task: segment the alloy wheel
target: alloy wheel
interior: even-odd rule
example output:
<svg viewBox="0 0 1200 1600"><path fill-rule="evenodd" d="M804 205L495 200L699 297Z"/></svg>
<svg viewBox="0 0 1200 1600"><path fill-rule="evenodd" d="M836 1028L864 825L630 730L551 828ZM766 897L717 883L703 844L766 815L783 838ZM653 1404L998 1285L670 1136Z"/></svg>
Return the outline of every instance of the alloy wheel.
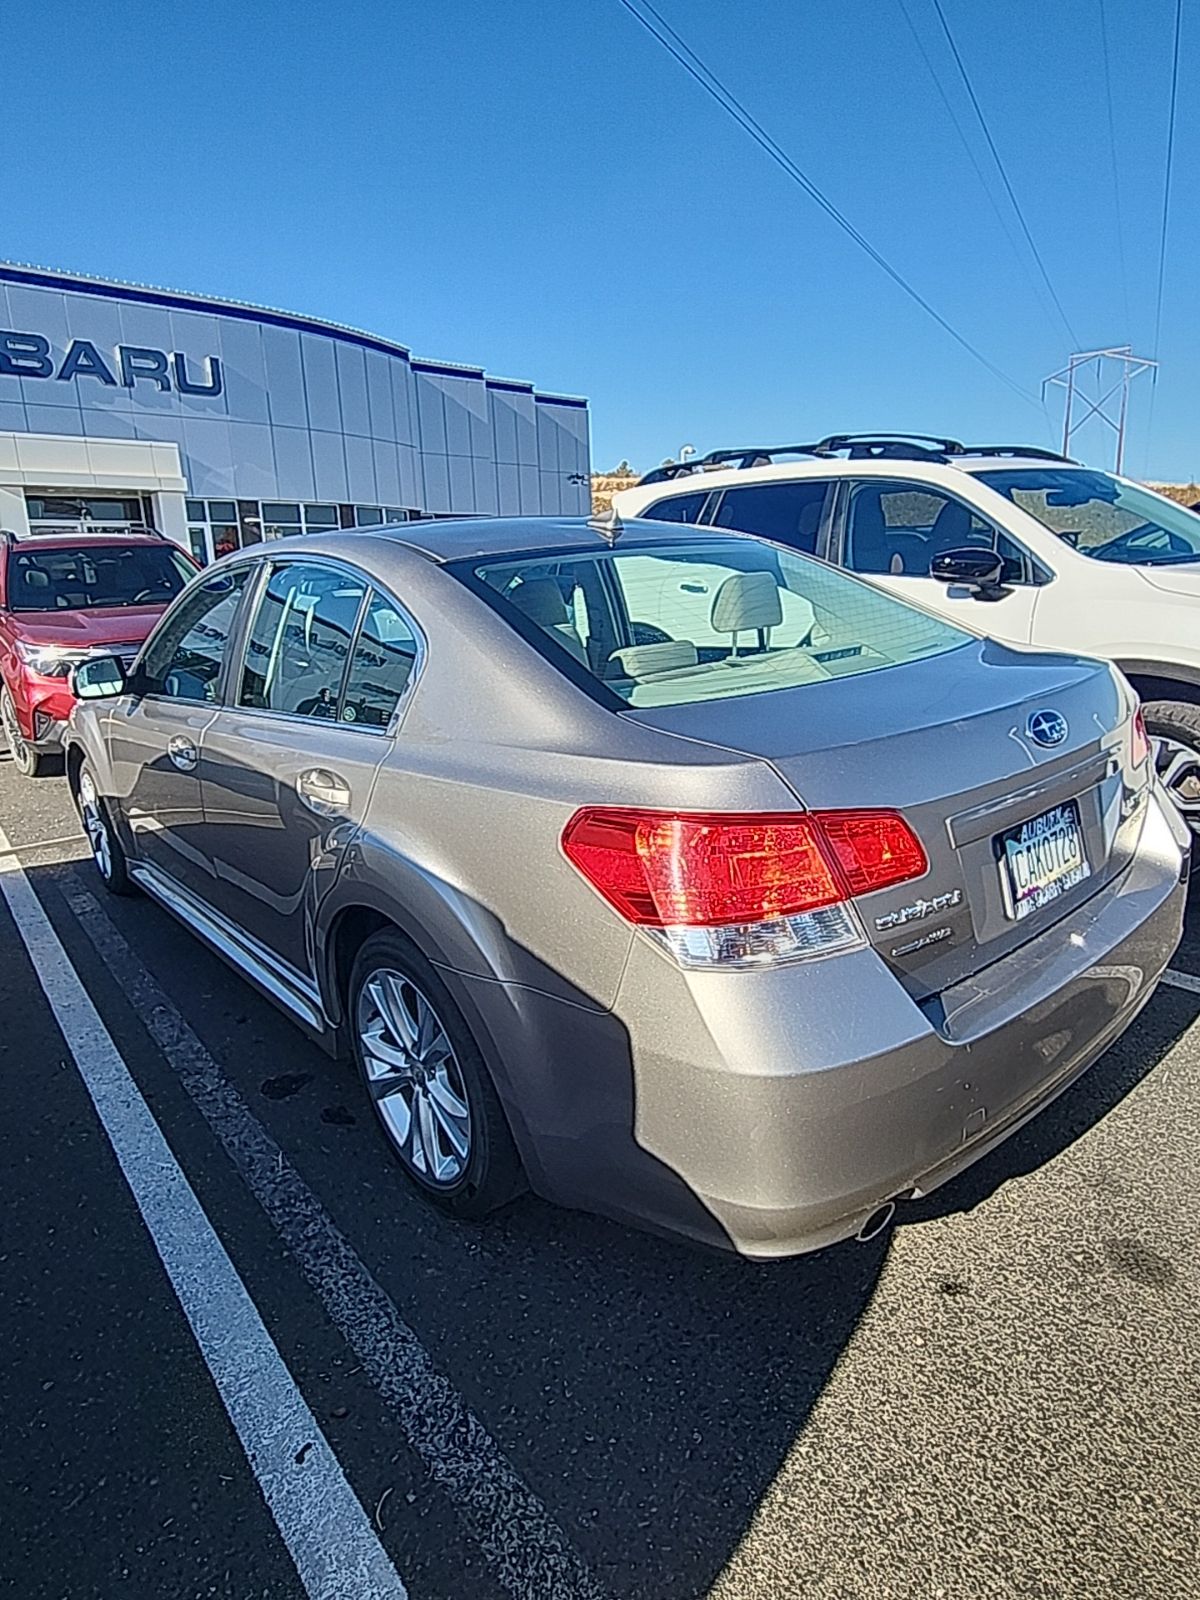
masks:
<svg viewBox="0 0 1200 1600"><path fill-rule="evenodd" d="M107 882L112 876L112 849L107 822L90 773L85 769L80 776L79 801L82 821L97 869Z"/></svg>
<svg viewBox="0 0 1200 1600"><path fill-rule="evenodd" d="M28 775L32 772L36 759L35 753L21 734L16 717L15 708L7 691L0 698L0 721L14 763L22 774Z"/></svg>
<svg viewBox="0 0 1200 1600"><path fill-rule="evenodd" d="M1177 739L1158 735L1153 740L1156 770L1160 779L1176 807L1194 829L1200 830L1200 750Z"/></svg>
<svg viewBox="0 0 1200 1600"><path fill-rule="evenodd" d="M445 1026L425 993L407 974L383 967L370 973L360 988L357 1009L357 1029L368 1088L384 1127L403 1162L420 1181L433 1188L450 1189L461 1180L471 1157L472 1131L470 1108L462 1072Z"/></svg>

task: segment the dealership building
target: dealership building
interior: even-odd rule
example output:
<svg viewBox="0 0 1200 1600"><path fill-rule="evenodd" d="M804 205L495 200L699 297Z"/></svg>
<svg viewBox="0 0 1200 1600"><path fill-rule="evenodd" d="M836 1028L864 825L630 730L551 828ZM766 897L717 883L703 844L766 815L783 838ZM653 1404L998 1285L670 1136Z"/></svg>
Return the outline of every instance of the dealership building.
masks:
<svg viewBox="0 0 1200 1600"><path fill-rule="evenodd" d="M420 359L389 339L312 318L237 303L0 263L0 527L17 533L154 526L206 560L248 544L301 531L448 516L585 513L589 506L588 403L577 397L539 392L530 383L492 377L477 367Z"/></svg>

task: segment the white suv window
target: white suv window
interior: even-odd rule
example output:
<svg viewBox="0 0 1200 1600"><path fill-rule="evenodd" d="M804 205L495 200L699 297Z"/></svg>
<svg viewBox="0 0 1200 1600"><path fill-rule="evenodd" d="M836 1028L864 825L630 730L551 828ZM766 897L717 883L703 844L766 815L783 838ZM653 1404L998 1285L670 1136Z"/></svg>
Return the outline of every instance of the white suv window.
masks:
<svg viewBox="0 0 1200 1600"><path fill-rule="evenodd" d="M1021 582L1026 578L1027 562L1023 549L967 504L931 486L910 480L868 479L852 485L845 537L844 565L860 573L929 577L932 557L947 551L969 546L996 550L1005 561L1004 582Z"/></svg>
<svg viewBox="0 0 1200 1600"><path fill-rule="evenodd" d="M772 482L727 489L722 497L715 519L715 526L753 534L781 543L810 554L815 553L822 515L829 489L828 483L821 480L800 480L789 482Z"/></svg>

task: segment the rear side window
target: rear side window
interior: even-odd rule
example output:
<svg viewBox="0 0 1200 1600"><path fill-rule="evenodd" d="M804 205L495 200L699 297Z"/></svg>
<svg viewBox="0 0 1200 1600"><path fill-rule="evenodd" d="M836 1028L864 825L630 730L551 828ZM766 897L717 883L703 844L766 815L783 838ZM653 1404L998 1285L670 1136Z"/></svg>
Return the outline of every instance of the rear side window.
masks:
<svg viewBox="0 0 1200 1600"><path fill-rule="evenodd" d="M238 704L288 715L333 719L337 715L342 683L366 586L362 580L332 568L302 563L275 565L260 601L249 636Z"/></svg>
<svg viewBox="0 0 1200 1600"><path fill-rule="evenodd" d="M647 708L734 697L869 672L948 652L968 643L969 634L824 565L753 539L697 539L693 544L633 545L545 562L519 559L475 566L468 575L504 614L576 682L582 665L606 702ZM575 602L580 591L589 596L585 609Z"/></svg>
<svg viewBox="0 0 1200 1600"><path fill-rule="evenodd" d="M682 523L697 523L707 499L707 491L679 495L661 500L639 514L647 519Z"/></svg>
<svg viewBox="0 0 1200 1600"><path fill-rule="evenodd" d="M417 640L411 625L387 599L373 591L355 645L343 698L340 720L370 727L386 728L412 675L418 652Z"/></svg>
<svg viewBox="0 0 1200 1600"><path fill-rule="evenodd" d="M766 483L729 489L722 496L715 520L715 526L754 534L812 554L816 551L818 534L829 485L820 481L795 481L780 483Z"/></svg>

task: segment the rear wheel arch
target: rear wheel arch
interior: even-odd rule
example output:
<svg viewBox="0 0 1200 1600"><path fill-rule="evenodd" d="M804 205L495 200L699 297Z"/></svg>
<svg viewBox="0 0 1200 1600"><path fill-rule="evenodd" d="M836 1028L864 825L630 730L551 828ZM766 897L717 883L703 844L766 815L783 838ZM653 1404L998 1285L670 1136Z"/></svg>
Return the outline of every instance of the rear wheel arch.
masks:
<svg viewBox="0 0 1200 1600"><path fill-rule="evenodd" d="M79 776L85 761L85 755L81 745L73 742L67 746L65 761L65 772L72 798L78 805L79 787Z"/></svg>
<svg viewBox="0 0 1200 1600"><path fill-rule="evenodd" d="M1161 669L1144 663L1117 659L1115 663L1125 675L1143 702L1174 701L1200 706L1200 673L1190 673L1181 668L1179 675L1174 675L1171 668Z"/></svg>

